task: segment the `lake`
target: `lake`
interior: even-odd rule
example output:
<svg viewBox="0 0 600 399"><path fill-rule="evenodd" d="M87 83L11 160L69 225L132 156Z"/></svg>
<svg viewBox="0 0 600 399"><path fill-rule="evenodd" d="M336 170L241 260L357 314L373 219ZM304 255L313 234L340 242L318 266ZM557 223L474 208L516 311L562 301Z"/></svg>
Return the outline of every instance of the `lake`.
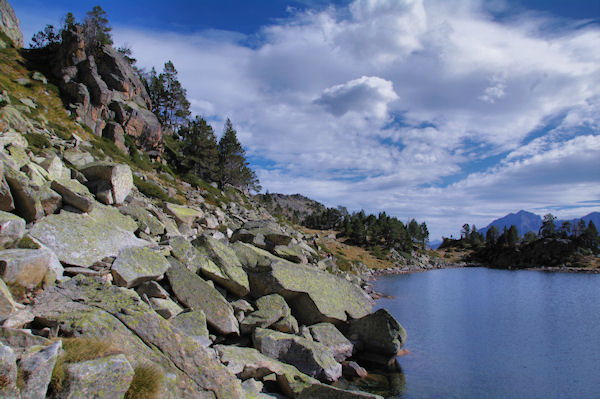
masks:
<svg viewBox="0 0 600 399"><path fill-rule="evenodd" d="M376 308L387 308L409 332L406 347L411 353L399 358L406 382L405 390L399 398L600 398L600 275L497 270L482 268L463 268L379 277L375 283L375 289L394 298L377 300Z"/></svg>

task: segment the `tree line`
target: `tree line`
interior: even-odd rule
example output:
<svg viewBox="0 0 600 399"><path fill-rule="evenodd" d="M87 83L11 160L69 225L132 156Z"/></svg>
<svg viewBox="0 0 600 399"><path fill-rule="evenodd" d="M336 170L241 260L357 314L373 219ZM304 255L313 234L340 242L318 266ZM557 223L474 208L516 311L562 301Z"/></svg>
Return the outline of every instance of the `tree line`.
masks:
<svg viewBox="0 0 600 399"><path fill-rule="evenodd" d="M125 46L116 49L129 63L137 73L145 87L151 101L151 110L168 133L163 137L166 150L167 160L171 169L193 183L200 179L210 182L218 182L222 189L227 184L256 191L260 191L260 184L255 172L250 168L245 151L237 137L237 133L230 119L226 120L221 138L217 141L213 128L202 116L192 116L186 90L178 79L178 73L172 61L167 61L159 74L154 67L148 72L136 67L136 59L132 57L133 52L129 47ZM105 11L99 6L95 6L86 16L83 22L77 22L73 14L69 12L62 18L60 27L56 28L51 24L32 36L30 47L36 49L52 49L61 44L63 32L81 27L86 45L86 49L92 53L104 45L113 46L112 30Z"/></svg>

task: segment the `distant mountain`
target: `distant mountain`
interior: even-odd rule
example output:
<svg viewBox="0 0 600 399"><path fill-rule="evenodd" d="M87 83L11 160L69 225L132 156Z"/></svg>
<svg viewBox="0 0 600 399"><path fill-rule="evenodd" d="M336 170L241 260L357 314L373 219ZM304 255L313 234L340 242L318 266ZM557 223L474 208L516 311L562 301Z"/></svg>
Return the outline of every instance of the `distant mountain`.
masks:
<svg viewBox="0 0 600 399"><path fill-rule="evenodd" d="M516 213L511 213L501 218L495 220L484 228L477 230L485 236L486 232L491 226L495 226L501 234L504 228L510 228L511 224L517 227L519 235L522 236L530 231L537 233L542 225L542 217L533 213L522 210ZM598 228L600 225L600 212L593 212L581 218L579 218L568 220L572 226L579 222L579 220L583 219L587 225L591 220ZM557 228L561 226L563 220L557 220L556 224Z"/></svg>
<svg viewBox="0 0 600 399"><path fill-rule="evenodd" d="M511 225L515 225L517 227L519 235L521 236L530 231L538 232L542 224L542 217L533 213L522 210L516 213L511 213L501 218L495 220L487 226L478 231L484 235L491 226L495 226L497 230L501 233L506 226L507 230Z"/></svg>

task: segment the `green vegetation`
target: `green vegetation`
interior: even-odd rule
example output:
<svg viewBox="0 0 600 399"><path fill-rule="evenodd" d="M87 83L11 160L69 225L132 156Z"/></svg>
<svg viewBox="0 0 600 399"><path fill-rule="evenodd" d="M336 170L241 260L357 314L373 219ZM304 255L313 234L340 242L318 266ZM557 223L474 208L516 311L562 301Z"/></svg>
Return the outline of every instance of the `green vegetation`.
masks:
<svg viewBox="0 0 600 399"><path fill-rule="evenodd" d="M31 132L33 133L27 133L23 135L27 141L29 149L36 154L41 153L43 149L51 148L52 146L49 140L42 134Z"/></svg>
<svg viewBox="0 0 600 399"><path fill-rule="evenodd" d="M164 372L159 368L152 365L140 365L135 368L135 374L128 390L125 395L124 399L158 399L163 382L164 378Z"/></svg>
<svg viewBox="0 0 600 399"><path fill-rule="evenodd" d="M156 198L163 201L183 205L183 201L177 198L170 197L164 190L155 183L149 181L145 181L134 175L133 178L134 184L139 191L145 195L149 197Z"/></svg>

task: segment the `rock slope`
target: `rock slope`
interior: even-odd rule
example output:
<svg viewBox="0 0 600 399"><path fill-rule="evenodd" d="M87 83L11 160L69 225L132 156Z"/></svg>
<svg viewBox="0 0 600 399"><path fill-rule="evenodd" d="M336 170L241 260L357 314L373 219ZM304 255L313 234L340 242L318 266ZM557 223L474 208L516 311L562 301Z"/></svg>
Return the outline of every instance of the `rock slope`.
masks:
<svg viewBox="0 0 600 399"><path fill-rule="evenodd" d="M77 398L81 397L134 398L381 398L373 394L352 390L351 380L367 371L358 365L388 367L407 338L403 328L388 313L372 313L373 300L362 290L367 284L356 276L323 271L318 256L303 234L277 222L260 204L231 186L222 191L194 188L172 176L139 169L129 159L98 145L97 137L70 124L76 131L57 134L60 118L45 105L43 113L31 111L41 104L51 104L37 95L57 96L41 79L33 92L11 83L4 90L5 103L0 130L0 396L7 398ZM78 120L103 136L112 121L125 127L124 132L152 143L161 136L144 122L148 111L144 94L119 56L106 47L98 60L59 51L65 59L57 61L63 94L81 96L74 109ZM23 79L42 74L17 67L15 49L0 49L1 64L24 74ZM145 196L142 188L150 185L165 196ZM2 0L3 21L12 16L10 6ZM117 107L129 104L126 118L118 118ZM71 79L65 79L65 65L72 65ZM66 37L67 48L79 39Z"/></svg>

